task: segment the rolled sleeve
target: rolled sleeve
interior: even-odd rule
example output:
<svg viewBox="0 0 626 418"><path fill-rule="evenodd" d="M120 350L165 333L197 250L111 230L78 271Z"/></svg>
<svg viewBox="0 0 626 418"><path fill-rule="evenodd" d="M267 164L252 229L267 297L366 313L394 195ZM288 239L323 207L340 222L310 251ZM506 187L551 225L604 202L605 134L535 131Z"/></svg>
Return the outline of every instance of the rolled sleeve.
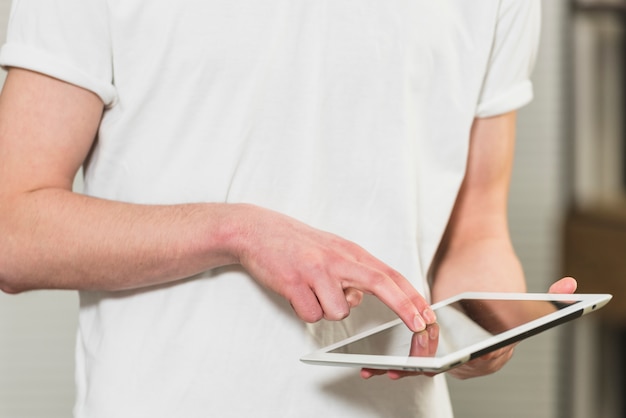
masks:
<svg viewBox="0 0 626 418"><path fill-rule="evenodd" d="M19 67L47 75L92 91L99 96L105 105L110 106L116 101L116 91L113 81L113 74L108 16L105 2L100 0L13 0L7 35L7 41L0 50L0 67Z"/></svg>
<svg viewBox="0 0 626 418"><path fill-rule="evenodd" d="M533 86L530 78L535 62L539 40L541 17L541 7L540 0L503 0L500 5L499 16L495 31L495 35L488 67L476 111L476 117L488 117L513 111L529 103L533 97Z"/></svg>

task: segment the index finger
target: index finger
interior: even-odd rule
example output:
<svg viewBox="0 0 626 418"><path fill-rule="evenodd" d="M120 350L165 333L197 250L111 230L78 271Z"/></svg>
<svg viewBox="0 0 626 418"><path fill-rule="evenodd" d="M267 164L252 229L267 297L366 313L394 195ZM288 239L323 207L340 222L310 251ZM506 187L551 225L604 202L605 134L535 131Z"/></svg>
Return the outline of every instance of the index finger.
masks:
<svg viewBox="0 0 626 418"><path fill-rule="evenodd" d="M424 330L427 324L435 323L436 319L434 312L430 309L429 304L405 278L393 270L387 268L388 273L384 272L361 263L357 263L350 266L344 266L347 270L338 274L343 278L344 287L352 287L377 297L401 318L408 328L415 332Z"/></svg>

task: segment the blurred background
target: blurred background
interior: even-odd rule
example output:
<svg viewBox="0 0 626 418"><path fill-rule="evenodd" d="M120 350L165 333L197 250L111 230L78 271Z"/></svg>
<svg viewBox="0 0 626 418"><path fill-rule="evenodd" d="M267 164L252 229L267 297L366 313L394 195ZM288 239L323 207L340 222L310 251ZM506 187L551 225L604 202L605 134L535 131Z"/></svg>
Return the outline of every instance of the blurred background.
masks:
<svg viewBox="0 0 626 418"><path fill-rule="evenodd" d="M510 200L510 217L513 240L526 272L530 291L543 293L554 280L566 275L576 276L582 292L614 293L614 300L601 311L557 329L550 330L519 345L514 358L505 369L494 375L467 381L448 380L457 417L609 418L625 416L624 367L626 308L623 297L626 293L626 133L624 127L626 88L626 48L624 39L626 20L626 0L551 0L543 2L542 41L534 75L535 101L520 111L517 150ZM41 291L12 296L0 294L0 418L58 418L71 416L73 397L73 359L78 296L73 292ZM0 41L3 41L11 0L0 0Z"/></svg>

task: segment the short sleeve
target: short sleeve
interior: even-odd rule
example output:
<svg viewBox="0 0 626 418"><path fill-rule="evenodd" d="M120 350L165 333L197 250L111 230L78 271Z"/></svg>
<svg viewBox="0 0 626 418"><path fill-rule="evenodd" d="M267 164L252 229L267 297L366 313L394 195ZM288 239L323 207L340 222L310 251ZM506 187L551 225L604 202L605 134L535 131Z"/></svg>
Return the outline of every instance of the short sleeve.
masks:
<svg viewBox="0 0 626 418"><path fill-rule="evenodd" d="M535 61L539 41L541 13L541 5L540 0L502 0L499 10L494 39L491 51L488 67L476 111L476 117L488 117L512 111L525 105L533 99L533 89L530 77Z"/></svg>
<svg viewBox="0 0 626 418"><path fill-rule="evenodd" d="M7 40L0 51L0 65L5 68L10 67L18 67L42 73L92 91L99 96L106 105L111 105L115 100L116 94L113 82L112 58L107 6L105 0L13 0L8 27Z"/></svg>

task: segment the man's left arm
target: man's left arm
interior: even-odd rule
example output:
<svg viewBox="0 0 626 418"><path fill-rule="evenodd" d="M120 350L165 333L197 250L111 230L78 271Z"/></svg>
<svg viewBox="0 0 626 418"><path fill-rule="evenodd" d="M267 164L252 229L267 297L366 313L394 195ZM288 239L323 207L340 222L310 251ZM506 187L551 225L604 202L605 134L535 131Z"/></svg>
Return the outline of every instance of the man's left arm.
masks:
<svg viewBox="0 0 626 418"><path fill-rule="evenodd" d="M475 119L471 130L469 155L466 175L462 184L433 268L432 298L435 302L465 291L526 292L526 284L523 269L511 242L508 225L507 208L508 194L514 155L516 112L491 117ZM458 378L478 377L498 371L513 355L513 345L482 356L448 373ZM555 293L574 293L577 283L571 278L565 278L553 284L548 291Z"/></svg>
<svg viewBox="0 0 626 418"><path fill-rule="evenodd" d="M514 154L516 113L512 112L492 117L475 119L471 132L467 170L433 267L432 298L434 303L464 291L526 292L526 285L522 267L514 251L509 234L507 214L507 201ZM492 373L500 369L512 356L513 346L495 351L447 372L457 378L470 378ZM392 380L421 373L393 370L385 371L381 370L363 369L361 375L366 378L386 373ZM577 284L572 278L565 278L552 285L549 291L555 293L574 293Z"/></svg>
<svg viewBox="0 0 626 418"><path fill-rule="evenodd" d="M515 143L515 134L516 112L510 112L505 114L487 118L476 118L471 129L469 153L465 178L462 184L437 256L432 275L432 300L438 301L463 291L501 291L524 292L526 288L523 270L512 246L508 227L507 206Z"/></svg>

